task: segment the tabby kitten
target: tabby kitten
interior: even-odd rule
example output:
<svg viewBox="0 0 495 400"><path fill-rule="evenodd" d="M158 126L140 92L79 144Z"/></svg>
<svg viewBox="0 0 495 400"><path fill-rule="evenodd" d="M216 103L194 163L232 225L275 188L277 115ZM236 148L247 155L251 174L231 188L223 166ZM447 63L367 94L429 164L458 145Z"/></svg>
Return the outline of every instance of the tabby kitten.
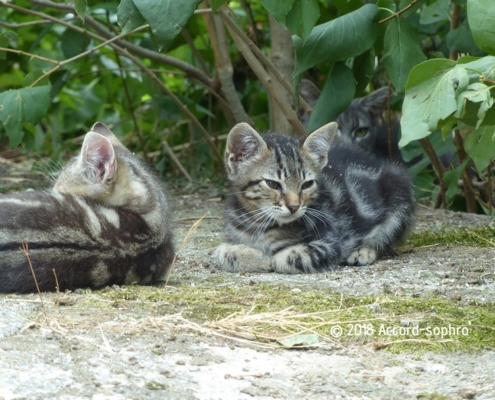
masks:
<svg viewBox="0 0 495 400"><path fill-rule="evenodd" d="M342 139L357 146L361 149L370 153L375 156L394 161L403 162L402 156L398 146L399 139L400 125L398 121L394 119L391 123L391 131L389 135L389 125L382 122L382 116L386 108L389 96L388 88L383 87L363 97L359 98L353 99L350 105L337 117L338 131ZM310 106L314 106L320 95L319 89L310 81L304 79L301 83L300 95L307 101ZM306 127L309 122L309 115L303 113L301 117L303 123Z"/></svg>
<svg viewBox="0 0 495 400"><path fill-rule="evenodd" d="M307 137L300 147L296 138L278 134L260 135L247 124L242 123L235 126L228 135L225 157L225 165L233 192L228 198L225 212L226 242L217 247L214 254L221 268L228 271L246 271L290 273L310 273L331 270L340 264L357 265L372 264L376 258L393 252L393 246L404 238L413 221L414 205L412 185L407 171L400 166L376 158L338 139L336 123L327 124Z"/></svg>
<svg viewBox="0 0 495 400"><path fill-rule="evenodd" d="M47 291L62 290L88 287L97 288L114 284L153 284L166 279L174 254L167 201L158 181L150 170L123 146L113 133L103 124L98 121L85 136L81 151L61 172L53 188L46 191L31 191L0 196L0 292L32 292L37 290L26 255L19 249L25 242L29 249L29 256L40 290Z"/></svg>

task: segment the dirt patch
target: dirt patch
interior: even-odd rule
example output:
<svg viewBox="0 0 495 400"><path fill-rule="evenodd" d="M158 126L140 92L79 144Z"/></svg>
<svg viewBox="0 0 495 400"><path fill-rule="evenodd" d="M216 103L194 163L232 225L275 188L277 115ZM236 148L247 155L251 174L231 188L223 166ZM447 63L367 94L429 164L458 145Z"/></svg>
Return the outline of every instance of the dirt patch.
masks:
<svg viewBox="0 0 495 400"><path fill-rule="evenodd" d="M432 296L457 304L460 309L471 304L495 304L495 249L491 247L468 247L455 244L414 248L406 245L397 257L381 260L369 267L348 267L317 275L293 276L274 274L231 274L216 269L211 256L212 249L223 240L221 214L225 203L212 192L171 196L177 233L176 240L179 244L194 222L204 216L202 222L181 251L167 287L150 289L161 292L159 302L123 296L123 288L115 287L93 292L83 290L67 294L48 294L43 296L44 311L38 295L0 295L0 399L111 399L240 399L419 398L461 398L492 399L495 388L495 353L488 348L475 355L464 352L435 352L434 346L420 351L395 353L376 349L370 343L357 341L343 344L323 338L315 348L300 350L279 348L278 344L236 339L208 328L206 317L187 318L180 313L188 299L167 301L183 285L207 290L225 286L234 291L257 285L273 285L296 294L309 291L339 294L344 297L366 296L428 299ZM494 220L489 217L420 209L415 232L494 226ZM248 311L252 305L240 301L241 307Z"/></svg>

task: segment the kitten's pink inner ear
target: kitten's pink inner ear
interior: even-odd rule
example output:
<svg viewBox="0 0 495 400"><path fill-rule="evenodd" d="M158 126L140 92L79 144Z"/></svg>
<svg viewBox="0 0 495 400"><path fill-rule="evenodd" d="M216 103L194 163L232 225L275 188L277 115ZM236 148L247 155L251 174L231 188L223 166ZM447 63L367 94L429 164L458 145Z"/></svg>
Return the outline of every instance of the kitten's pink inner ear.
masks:
<svg viewBox="0 0 495 400"><path fill-rule="evenodd" d="M116 161L114 148L109 140L100 134L93 132L89 132L86 136L83 145L82 152L83 160L86 162L89 169L88 171L91 179L99 183L104 182L112 178L115 174L117 166Z"/></svg>
<svg viewBox="0 0 495 400"><path fill-rule="evenodd" d="M263 140L253 128L246 123L238 123L229 133L227 141L227 147L228 161L233 162L242 162L251 158L262 151L266 146Z"/></svg>

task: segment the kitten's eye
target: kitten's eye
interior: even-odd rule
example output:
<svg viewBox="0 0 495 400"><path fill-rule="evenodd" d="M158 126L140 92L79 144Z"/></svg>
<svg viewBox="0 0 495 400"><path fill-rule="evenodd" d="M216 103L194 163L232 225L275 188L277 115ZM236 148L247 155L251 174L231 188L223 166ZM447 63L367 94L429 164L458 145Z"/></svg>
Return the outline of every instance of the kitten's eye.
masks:
<svg viewBox="0 0 495 400"><path fill-rule="evenodd" d="M354 137L357 138L363 138L368 135L369 129L364 127L357 129L354 133Z"/></svg>
<svg viewBox="0 0 495 400"><path fill-rule="evenodd" d="M276 190L281 189L281 187L280 183L272 180L265 180L265 182L269 188L276 189Z"/></svg>
<svg viewBox="0 0 495 400"><path fill-rule="evenodd" d="M304 182L302 186L302 190L304 190L308 189L314 185L315 183L315 181L314 180L311 180Z"/></svg>

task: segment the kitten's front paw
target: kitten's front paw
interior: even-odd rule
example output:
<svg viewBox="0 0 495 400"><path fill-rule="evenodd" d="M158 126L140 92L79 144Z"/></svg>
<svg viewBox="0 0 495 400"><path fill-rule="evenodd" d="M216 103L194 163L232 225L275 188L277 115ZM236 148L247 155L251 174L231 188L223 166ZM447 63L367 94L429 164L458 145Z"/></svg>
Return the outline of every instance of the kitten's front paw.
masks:
<svg viewBox="0 0 495 400"><path fill-rule="evenodd" d="M364 247L360 248L360 249L353 251L347 259L347 264L350 265L360 265L360 266L372 264L376 259L376 252L372 249Z"/></svg>
<svg viewBox="0 0 495 400"><path fill-rule="evenodd" d="M311 259L307 252L307 247L303 245L297 245L295 246L291 246L275 254L272 258L272 262L274 269L277 273L294 274L299 274L311 271L312 267Z"/></svg>
<svg viewBox="0 0 495 400"><path fill-rule="evenodd" d="M220 268L226 271L231 272L272 272L271 259L259 250L243 245L236 245L225 243L221 243L215 250L213 255L216 259Z"/></svg>

